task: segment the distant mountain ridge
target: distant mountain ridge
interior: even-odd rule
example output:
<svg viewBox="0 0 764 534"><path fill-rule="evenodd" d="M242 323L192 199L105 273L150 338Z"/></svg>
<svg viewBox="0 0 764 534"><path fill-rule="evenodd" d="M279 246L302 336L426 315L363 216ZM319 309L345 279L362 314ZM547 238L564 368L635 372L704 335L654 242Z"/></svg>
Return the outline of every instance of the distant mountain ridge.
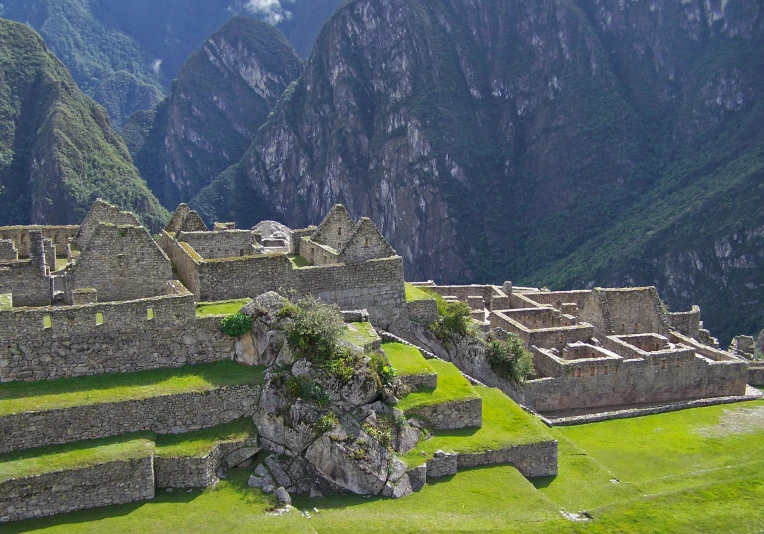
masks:
<svg viewBox="0 0 764 534"><path fill-rule="evenodd" d="M169 96L152 110L138 112L128 120L122 132L136 165L151 188L167 208L189 200L220 173L240 159L286 87L302 72L302 62L284 36L273 26L249 17L237 16L229 21L188 58L181 69L177 81L173 83Z"/></svg>
<svg viewBox="0 0 764 534"><path fill-rule="evenodd" d="M0 224L79 224L96 198L102 198L135 212L147 226L155 230L161 227L168 215L140 177L121 138L112 129L104 109L78 89L65 66L52 54L38 34L22 24L0 19Z"/></svg>

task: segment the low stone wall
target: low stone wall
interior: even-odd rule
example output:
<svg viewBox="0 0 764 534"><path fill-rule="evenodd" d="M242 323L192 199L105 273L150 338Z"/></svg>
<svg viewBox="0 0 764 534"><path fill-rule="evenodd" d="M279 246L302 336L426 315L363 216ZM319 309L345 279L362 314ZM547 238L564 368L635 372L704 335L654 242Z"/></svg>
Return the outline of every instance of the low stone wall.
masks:
<svg viewBox="0 0 764 534"><path fill-rule="evenodd" d="M429 422L433 429L457 429L467 427L478 427L482 426L482 398L478 397L419 408L411 411L415 416L419 416L425 419Z"/></svg>
<svg viewBox="0 0 764 534"><path fill-rule="evenodd" d="M77 233L80 225L56 226L31 225L29 226L10 226L0 227L0 239L5 240L9 239L13 240L19 256L24 257L28 257L30 248L30 240L29 236L30 232L41 232L44 238L51 240L61 255L65 255L69 238L74 237Z"/></svg>
<svg viewBox="0 0 764 534"><path fill-rule="evenodd" d="M437 373L421 373L423 374L400 375L399 378L402 383L413 389L418 389L433 388L437 387Z"/></svg>
<svg viewBox="0 0 764 534"><path fill-rule="evenodd" d="M447 476L451 476L457 473L458 469L458 455L455 453L443 453L443 451L439 451L435 453L434 457L427 461L426 466L427 467L426 476L427 481Z"/></svg>
<svg viewBox="0 0 764 534"><path fill-rule="evenodd" d="M0 418L0 453L90 439L94 439L141 431L152 431L160 434L185 432L214 426L229 422L240 417L253 415L261 387L253 384L220 388L206 392L169 395L138 400L80 406L53 410L8 415Z"/></svg>
<svg viewBox="0 0 764 534"><path fill-rule="evenodd" d="M512 463L522 475L528 478L542 476L556 476L558 472L558 441L549 441L515 446L504 449L493 450L477 453L463 453L458 455L458 469L471 467L504 463Z"/></svg>
<svg viewBox="0 0 764 534"><path fill-rule="evenodd" d="M218 469L232 467L251 457L259 451L257 444L257 437L242 440L217 443L208 454L201 457L155 457L154 463L155 483L157 488L202 488L214 485L217 481L217 475ZM234 455L240 460L229 464L227 461Z"/></svg>
<svg viewBox="0 0 764 534"><path fill-rule="evenodd" d="M439 315L437 306L437 302L433 299L420 300L407 302L407 306L410 320L416 322L426 324L431 324L439 319Z"/></svg>
<svg viewBox="0 0 764 534"><path fill-rule="evenodd" d="M152 456L144 458L104 463L79 469L54 472L0 482L0 523L53 515L83 509L137 501L154 498L155 493L154 476Z"/></svg>
<svg viewBox="0 0 764 534"><path fill-rule="evenodd" d="M21 380L36 380L175 367L190 364L232 360L235 353L235 340L219 331L219 317L195 317L193 296L187 292L182 295L172 295L125 302L95 303L70 307L14 308L0 311L0 331L8 333L0 343L0 383Z"/></svg>

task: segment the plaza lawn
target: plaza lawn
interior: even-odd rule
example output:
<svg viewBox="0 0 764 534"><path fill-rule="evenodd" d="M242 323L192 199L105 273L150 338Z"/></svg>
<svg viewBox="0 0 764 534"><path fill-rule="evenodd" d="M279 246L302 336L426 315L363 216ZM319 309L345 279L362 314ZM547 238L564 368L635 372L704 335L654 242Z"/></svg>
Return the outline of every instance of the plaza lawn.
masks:
<svg viewBox="0 0 764 534"><path fill-rule="evenodd" d="M243 299L237 299L212 302L204 302L196 304L196 316L201 317L211 315L229 315L237 312L244 306L253 300L249 298L245 298Z"/></svg>
<svg viewBox="0 0 764 534"><path fill-rule="evenodd" d="M355 322L347 324L342 336L343 339L362 348L366 346L366 344L371 343L379 339L377 334L370 322Z"/></svg>
<svg viewBox="0 0 764 534"><path fill-rule="evenodd" d="M422 389L412 393L401 399L396 408L408 413L413 413L419 408L479 397L473 387L453 364L439 360L430 360L429 364L438 375L438 386L433 389Z"/></svg>
<svg viewBox="0 0 764 534"><path fill-rule="evenodd" d="M433 300L433 296L419 288L409 283L405 283L405 291L406 301L410 302L422 300Z"/></svg>
<svg viewBox="0 0 764 534"><path fill-rule="evenodd" d="M448 452L468 453L502 449L517 445L545 441L549 441L553 439L545 425L539 420L526 412L497 389L480 386L475 386L475 390L483 400L482 407L482 427L451 430L435 430L431 439L421 440L416 447L401 458L411 467L420 465L433 456L436 451L441 449Z"/></svg>
<svg viewBox="0 0 764 534"><path fill-rule="evenodd" d="M208 454L216 444L233 441L237 441L256 436L256 430L252 419L244 417L228 423L209 428L181 434L161 434L156 437L156 452L158 456L167 458L192 457L202 457Z"/></svg>
<svg viewBox="0 0 764 534"><path fill-rule="evenodd" d="M146 457L151 455L154 449L153 434L149 433L136 434L119 436L95 440L90 440L64 445L45 447L9 453L0 455L0 482L14 478L18 478L69 469L81 468L86 466L115 461Z"/></svg>
<svg viewBox="0 0 764 534"><path fill-rule="evenodd" d="M399 375L409 375L434 374L435 372L432 367L417 348L406 344L394 342L384 342L382 348L390 363Z"/></svg>
<svg viewBox="0 0 764 534"><path fill-rule="evenodd" d="M74 406L142 399L163 395L208 391L224 386L262 383L264 368L247 366L228 361L222 361L210 364L190 365L175 369L160 369L130 373L120 373L32 382L15 382L0 384L0 416L18 413L57 409Z"/></svg>

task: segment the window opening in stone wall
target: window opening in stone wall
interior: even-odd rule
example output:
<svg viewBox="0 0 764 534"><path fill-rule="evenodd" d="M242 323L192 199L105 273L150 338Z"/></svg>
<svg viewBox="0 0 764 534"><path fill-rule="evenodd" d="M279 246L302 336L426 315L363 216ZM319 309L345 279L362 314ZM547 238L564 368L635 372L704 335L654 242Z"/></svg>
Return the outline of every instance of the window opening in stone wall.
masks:
<svg viewBox="0 0 764 534"><path fill-rule="evenodd" d="M154 318L154 312L153 308L148 308L147 311L147 320L153 320Z"/></svg>
<svg viewBox="0 0 764 534"><path fill-rule="evenodd" d="M364 247L369 247L369 239L370 238L366 237L364 239Z"/></svg>
<svg viewBox="0 0 764 534"><path fill-rule="evenodd" d="M96 313L95 324L98 325L102 325L104 322L103 314L102 312L98 312Z"/></svg>
<svg viewBox="0 0 764 534"><path fill-rule="evenodd" d="M666 360L664 359L662 360L661 361L661 369L665 369L666 367Z"/></svg>
<svg viewBox="0 0 764 534"><path fill-rule="evenodd" d="M596 372L596 368L592 367L590 370L590 376L595 376Z"/></svg>
<svg viewBox="0 0 764 534"><path fill-rule="evenodd" d="M342 234L342 229L340 226L338 229L338 236L341 236Z"/></svg>
<svg viewBox="0 0 764 534"><path fill-rule="evenodd" d="M43 317L43 328L46 329L50 329L52 326L52 322L51 317L50 315L46 315L44 316Z"/></svg>

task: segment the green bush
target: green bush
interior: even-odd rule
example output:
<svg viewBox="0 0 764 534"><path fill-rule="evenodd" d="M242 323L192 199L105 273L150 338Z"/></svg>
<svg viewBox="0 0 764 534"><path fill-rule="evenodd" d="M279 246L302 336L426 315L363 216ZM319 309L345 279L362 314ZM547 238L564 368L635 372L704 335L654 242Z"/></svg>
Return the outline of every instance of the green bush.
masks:
<svg viewBox="0 0 764 534"><path fill-rule="evenodd" d="M296 377L292 376L287 380L286 385L287 392L294 398L300 398L306 401L315 403L319 407L323 408L329 405L331 398L329 395L319 383L304 377Z"/></svg>
<svg viewBox="0 0 764 534"><path fill-rule="evenodd" d="M338 419L334 412L330 412L319 419L316 423L315 427L318 432L322 434L327 431L331 429L339 423Z"/></svg>
<svg viewBox="0 0 764 534"><path fill-rule="evenodd" d="M379 353L375 353L371 355L372 361L372 368L379 378L380 384L383 386L389 386L393 385L398 375L396 370L391 366L385 355Z"/></svg>
<svg viewBox="0 0 764 534"><path fill-rule="evenodd" d="M451 302L439 301L438 307L441 318L436 322L431 325L431 329L440 340L445 341L449 341L452 337L457 336L463 337L467 335L469 325L471 318L471 309L466 303L459 301Z"/></svg>
<svg viewBox="0 0 764 534"><path fill-rule="evenodd" d="M253 324L253 318L237 312L222 319L220 325L221 331L227 335L233 337L238 337L250 331Z"/></svg>
<svg viewBox="0 0 764 534"><path fill-rule="evenodd" d="M293 322L287 329L287 341L295 356L302 358L319 365L327 364L335 358L339 350L339 339L345 328L338 306L326 304L312 297L306 297L299 302L294 309L289 309Z"/></svg>
<svg viewBox="0 0 764 534"><path fill-rule="evenodd" d="M526 380L533 372L533 367L531 354L526 350L522 341L517 335L510 333L506 341L502 341L494 338L487 339L486 354L486 358L492 370L500 377L508 380L514 384L519 385L523 384Z"/></svg>

